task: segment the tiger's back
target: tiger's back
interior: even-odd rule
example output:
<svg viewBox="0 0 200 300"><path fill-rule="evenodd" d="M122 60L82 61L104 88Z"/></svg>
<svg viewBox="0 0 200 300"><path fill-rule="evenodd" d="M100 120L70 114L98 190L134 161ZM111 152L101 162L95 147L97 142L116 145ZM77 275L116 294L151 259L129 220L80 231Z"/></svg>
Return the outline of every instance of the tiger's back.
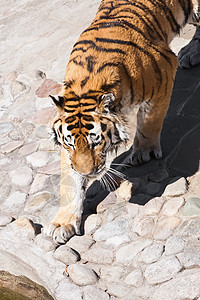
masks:
<svg viewBox="0 0 200 300"><path fill-rule="evenodd" d="M86 93L90 89L106 92L112 89L116 92L116 101L120 99L123 87L123 81L126 74L127 78L124 84L129 86L131 92L130 99L132 103L141 102L152 97L152 92L156 93L160 90L160 85L166 86L164 78L163 72L167 70L171 72L177 62L174 54L168 46L175 34L177 34L188 19L191 12L191 1L172 1L160 1L148 0L138 1L102 1L96 16L92 23L81 35L74 47L72 51L65 78L67 83L71 78L74 83L71 87L75 90L77 94Z"/></svg>

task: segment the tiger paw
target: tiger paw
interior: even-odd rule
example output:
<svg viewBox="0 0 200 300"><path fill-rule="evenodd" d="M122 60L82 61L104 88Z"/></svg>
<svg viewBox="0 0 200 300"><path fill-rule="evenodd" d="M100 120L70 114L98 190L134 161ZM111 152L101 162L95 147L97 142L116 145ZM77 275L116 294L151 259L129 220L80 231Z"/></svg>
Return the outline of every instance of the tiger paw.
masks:
<svg viewBox="0 0 200 300"><path fill-rule="evenodd" d="M58 244L63 244L67 242L71 237L77 233L78 235L79 233L75 228L75 226L71 224L62 225L57 223L49 223L44 226L43 233L47 236L52 237L54 241Z"/></svg>
<svg viewBox="0 0 200 300"><path fill-rule="evenodd" d="M144 149L136 150L135 152L134 148L131 153L127 156L123 162L124 163L132 166L137 165L139 165L149 161L153 158L159 159L162 158L162 151L159 149L155 149L149 148L151 149Z"/></svg>

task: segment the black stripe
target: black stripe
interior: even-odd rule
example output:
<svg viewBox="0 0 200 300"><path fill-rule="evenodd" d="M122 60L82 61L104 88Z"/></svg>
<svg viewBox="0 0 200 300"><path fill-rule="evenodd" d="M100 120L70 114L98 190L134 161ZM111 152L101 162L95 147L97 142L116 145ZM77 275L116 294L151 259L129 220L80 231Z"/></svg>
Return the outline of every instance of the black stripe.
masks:
<svg viewBox="0 0 200 300"><path fill-rule="evenodd" d="M191 5L190 1L178 0L179 3L184 13L185 19L185 23L187 22L189 15L191 12ZM186 4L187 2L187 6L186 8Z"/></svg>
<svg viewBox="0 0 200 300"><path fill-rule="evenodd" d="M76 47L78 45L88 45L88 44L93 46L94 47L97 45L91 40L80 40L82 41L77 41L79 42L75 43L74 47Z"/></svg>
<svg viewBox="0 0 200 300"><path fill-rule="evenodd" d="M94 105L94 103L90 103L86 102L87 103L81 103L80 105L85 107L86 106L96 106L96 102Z"/></svg>
<svg viewBox="0 0 200 300"><path fill-rule="evenodd" d="M113 90L112 89L118 85L118 84L122 81L118 80L116 82L109 84L104 84L101 86L101 90L105 92L109 92Z"/></svg>
<svg viewBox="0 0 200 300"><path fill-rule="evenodd" d="M176 21L174 16L171 10L170 9L163 0L147 0L150 2L155 6L158 5L159 8L163 10L169 23L171 27L172 31L178 34L180 30L180 26L179 25Z"/></svg>
<svg viewBox="0 0 200 300"><path fill-rule="evenodd" d="M107 128L107 124L101 123L100 124L102 132L105 132Z"/></svg>
<svg viewBox="0 0 200 300"><path fill-rule="evenodd" d="M161 25L155 15L153 11L148 7L144 4L139 2L139 3L120 3L115 6L115 9L119 8L122 6L128 6L128 8L123 9L111 16L109 17L119 16L117 17L124 18L122 17L124 16L117 15L122 12L129 12L137 16L141 21L145 22L144 17L148 19L148 21L152 27L147 27L151 30L152 30L158 34L159 38L163 39L162 37L157 30L154 25L148 18L148 14L150 14L154 20L154 21L157 25L165 39L167 38L165 33L162 29ZM133 9L129 8L129 6L138 8L142 10L144 13L144 11L146 12L145 16L143 16L139 14L135 11ZM104 18L102 15L102 19L107 19L109 18L105 16ZM147 22L145 25L148 26ZM128 17L126 16L125 16L126 19ZM99 20L95 21L98 22L98 21Z"/></svg>
<svg viewBox="0 0 200 300"><path fill-rule="evenodd" d="M91 99L96 101L97 100L96 97L97 96L95 96L84 94L85 95L81 95L81 99Z"/></svg>
<svg viewBox="0 0 200 300"><path fill-rule="evenodd" d="M64 81L64 85L66 89L71 88L72 84L73 86L74 80L70 80L68 81Z"/></svg>
<svg viewBox="0 0 200 300"><path fill-rule="evenodd" d="M173 66L169 57L163 53L163 52L156 48L156 45L155 47L152 43L150 46L158 53L172 66Z"/></svg>
<svg viewBox="0 0 200 300"><path fill-rule="evenodd" d="M72 59L68 62L72 62L77 65L80 66L84 67L84 66L83 62L79 61L78 61L74 58Z"/></svg>
<svg viewBox="0 0 200 300"><path fill-rule="evenodd" d="M79 97L74 97L70 98L67 98L66 104L67 103L70 101L79 101Z"/></svg>
<svg viewBox="0 0 200 300"><path fill-rule="evenodd" d="M115 27L127 28L124 25L117 22L102 22L104 23L100 23L96 26L94 26L90 25L92 26L88 28L82 33L86 33L86 32L95 30L98 31L100 29L102 29Z"/></svg>
<svg viewBox="0 0 200 300"><path fill-rule="evenodd" d="M79 104L68 104L67 102L66 107L69 108L78 108L79 106Z"/></svg>
<svg viewBox="0 0 200 300"><path fill-rule="evenodd" d="M62 125L60 125L59 128L60 133L62 134Z"/></svg>
<svg viewBox="0 0 200 300"><path fill-rule="evenodd" d="M81 123L81 128L87 128L85 129L90 130L94 128L94 125L92 124L85 124L85 125Z"/></svg>
<svg viewBox="0 0 200 300"><path fill-rule="evenodd" d="M91 112L95 110L95 106L94 108L85 109L84 112L84 113L87 112Z"/></svg>
<svg viewBox="0 0 200 300"><path fill-rule="evenodd" d="M127 76L129 80L130 84L131 98L131 103L135 102L134 101L134 93L132 83L131 77L125 65L124 64L122 65Z"/></svg>
<svg viewBox="0 0 200 300"><path fill-rule="evenodd" d="M142 135L144 139L148 139L147 138L142 132L138 130L138 127L137 130L138 131L140 135Z"/></svg>
<svg viewBox="0 0 200 300"><path fill-rule="evenodd" d="M54 122L54 126L57 122L61 121L62 123L62 120L60 119L58 119Z"/></svg>
<svg viewBox="0 0 200 300"><path fill-rule="evenodd" d="M64 111L68 113L74 113L76 110L64 108Z"/></svg>
<svg viewBox="0 0 200 300"><path fill-rule="evenodd" d="M89 76L88 76L83 80L81 82L81 88L83 88L85 86L89 79Z"/></svg>
<svg viewBox="0 0 200 300"><path fill-rule="evenodd" d="M116 44L127 45L134 47L145 54L146 55L151 59L155 70L155 74L159 76L158 80L159 84L159 88L162 81L162 76L161 71L154 56L146 50L142 48L133 42L129 41L119 40L117 39L113 40L115 39L100 38L96 38L96 41L106 43L112 44L112 43Z"/></svg>
<svg viewBox="0 0 200 300"><path fill-rule="evenodd" d="M66 123L70 123L75 121L76 119L76 115L73 115L73 116L66 118L65 121Z"/></svg>
<svg viewBox="0 0 200 300"><path fill-rule="evenodd" d="M85 121L89 121L94 122L94 118L92 116L88 115L83 115L83 118Z"/></svg>
<svg viewBox="0 0 200 300"><path fill-rule="evenodd" d="M79 122L76 123L72 125L68 125L67 128L67 130L71 131L72 130L75 128L79 128Z"/></svg>
<svg viewBox="0 0 200 300"><path fill-rule="evenodd" d="M87 69L90 73L93 72L93 69L96 63L95 58L92 56L88 56L87 58L86 56L87 65Z"/></svg>
<svg viewBox="0 0 200 300"><path fill-rule="evenodd" d="M113 49L108 49L97 46L96 46L94 42L90 40L85 40L77 42L74 46L75 47L80 44L86 44L84 45L91 44L93 49L94 47L96 50L109 53L116 53L127 54L122 50L117 48ZM90 47L86 49L80 48L76 48L72 50L71 54L76 51L81 51L85 52L89 49L91 48L91 47ZM74 59L70 60L73 61L73 60Z"/></svg>
<svg viewBox="0 0 200 300"><path fill-rule="evenodd" d="M103 68L109 67L107 66L112 67L117 67L120 65L117 63L113 63L109 62L111 63L106 63L101 66L97 69L97 73L99 73L103 70L105 69Z"/></svg>

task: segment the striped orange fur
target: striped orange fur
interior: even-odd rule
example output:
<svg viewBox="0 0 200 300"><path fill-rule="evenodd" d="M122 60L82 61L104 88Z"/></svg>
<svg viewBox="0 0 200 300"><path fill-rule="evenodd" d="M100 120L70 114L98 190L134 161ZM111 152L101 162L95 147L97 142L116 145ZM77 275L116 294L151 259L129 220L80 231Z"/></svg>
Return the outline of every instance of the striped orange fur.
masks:
<svg viewBox="0 0 200 300"><path fill-rule="evenodd" d="M137 128L134 140L132 153L128 159L129 163L136 164L148 161L153 156L158 159L163 155L160 146L160 134L164 118L168 109L177 67L177 57L168 46L174 37L187 22L199 23L199 0L103 0L92 23L80 36L72 50L68 64L61 94L58 99L52 98L59 109L59 116L54 125L57 140L68 153L72 169L85 178L95 177L102 173L105 168L106 157L107 153L128 140L131 130L133 108L138 104Z"/></svg>

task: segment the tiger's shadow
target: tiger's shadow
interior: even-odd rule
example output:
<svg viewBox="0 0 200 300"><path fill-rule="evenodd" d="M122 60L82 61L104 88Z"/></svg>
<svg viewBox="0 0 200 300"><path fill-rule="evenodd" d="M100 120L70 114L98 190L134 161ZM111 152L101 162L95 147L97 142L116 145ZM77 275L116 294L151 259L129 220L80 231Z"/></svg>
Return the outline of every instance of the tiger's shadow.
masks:
<svg viewBox="0 0 200 300"><path fill-rule="evenodd" d="M166 187L171 181L175 181L183 176L186 177L193 175L199 169L200 151L200 65L199 65L190 69L182 69L178 68L171 100L170 106L164 122L161 138L161 142L163 153L163 159L159 160L153 160L143 165L139 166L131 167L125 170L120 170L132 181L136 178L140 178L141 184L133 193L133 195L129 202L143 205L153 198L161 195ZM108 195L108 192L102 189L99 182L95 182L88 190L86 199L84 205L84 215L87 216L92 213L96 212L97 205ZM149 195L145 189L149 175L160 170L164 170L170 175L160 182L160 188L154 191L153 184ZM114 160L117 163L121 163L128 153L127 151Z"/></svg>

